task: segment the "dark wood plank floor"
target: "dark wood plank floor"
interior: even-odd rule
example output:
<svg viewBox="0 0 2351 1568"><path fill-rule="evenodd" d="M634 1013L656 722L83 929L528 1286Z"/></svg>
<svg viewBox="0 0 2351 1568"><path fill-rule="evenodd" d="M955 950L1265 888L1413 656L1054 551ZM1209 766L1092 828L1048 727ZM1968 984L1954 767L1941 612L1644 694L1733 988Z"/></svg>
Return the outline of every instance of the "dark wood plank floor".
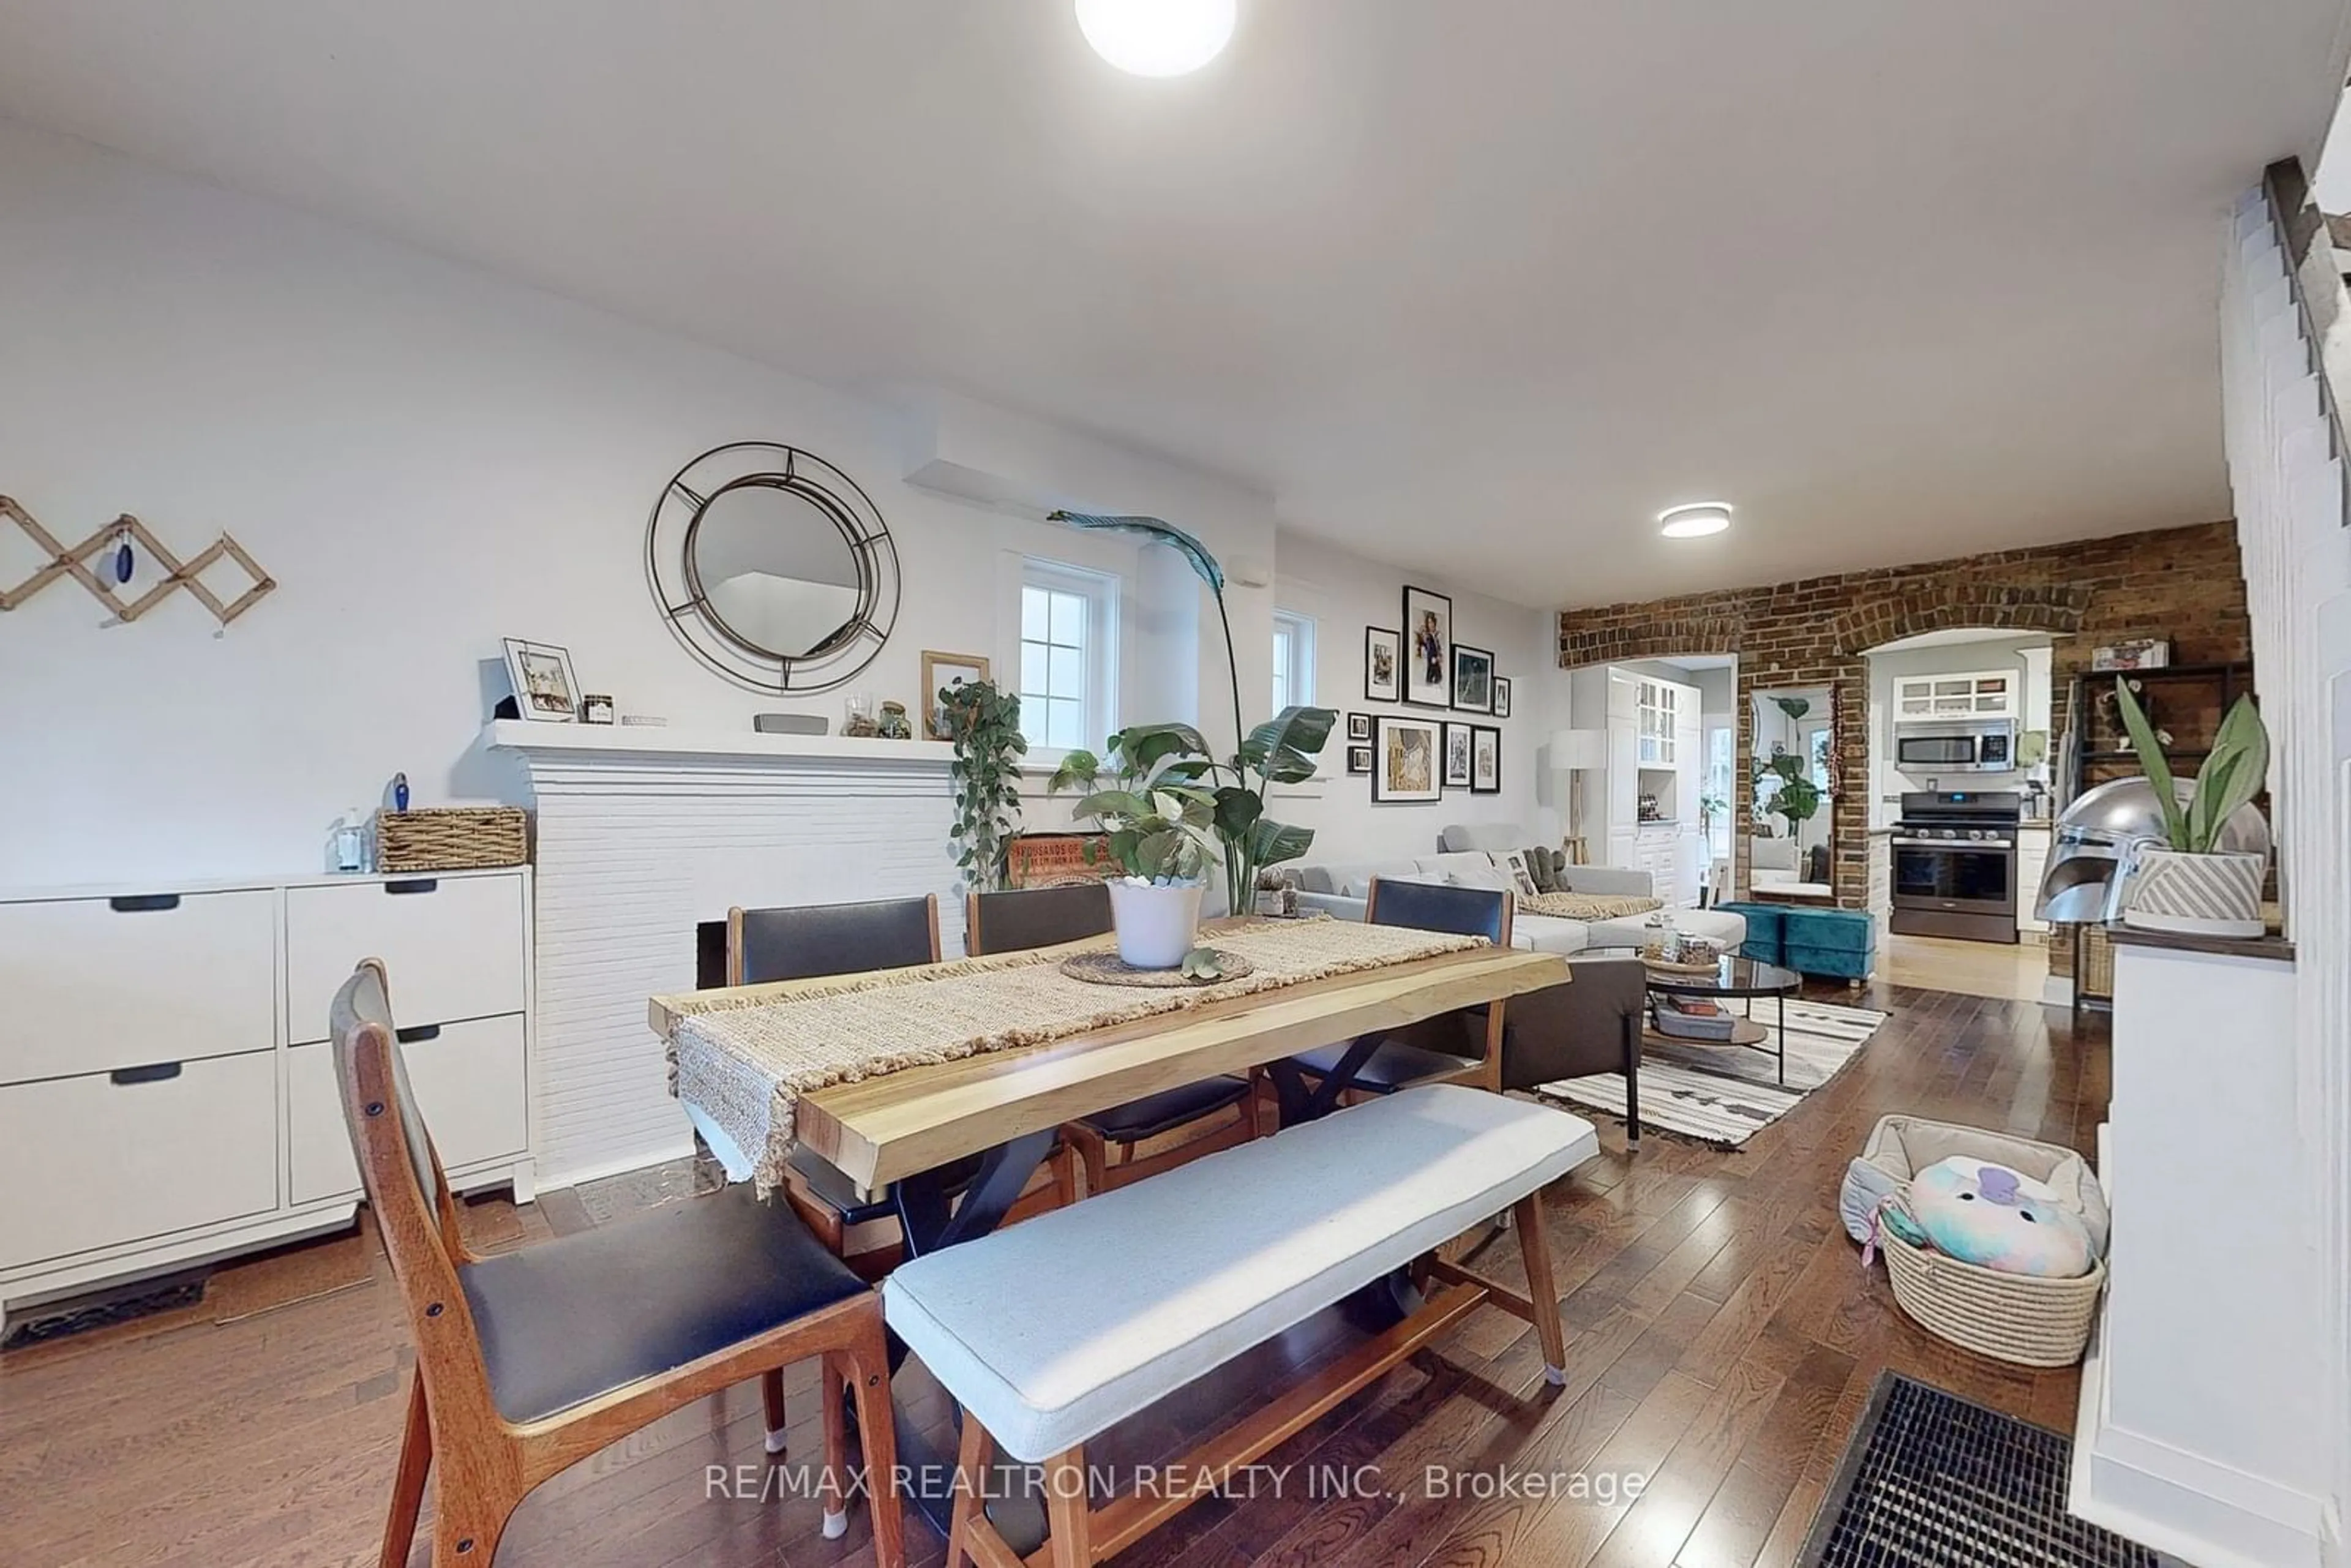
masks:
<svg viewBox="0 0 2351 1568"><path fill-rule="evenodd" d="M1992 1126L2088 1149L2108 1092L2104 1025L2074 1035L2062 1010L1938 992L1877 989L1856 998L1894 1016L1844 1074L1735 1155L1652 1138L1634 1155L1609 1127L1603 1155L1544 1195L1570 1337L1570 1385L1547 1388L1530 1330L1490 1309L1270 1456L1267 1465L1293 1467L1280 1487L1205 1500L1118 1560L1123 1564L1406 1564L1729 1568L1791 1563L1876 1375L1889 1365L2061 1430L2072 1427L2076 1376L2006 1368L1942 1346L1897 1315L1880 1270L1865 1276L1834 1210L1841 1170L1880 1113L1900 1110ZM378 1256L357 1285L226 1323L197 1308L0 1355L0 1563L99 1566L372 1563L412 1361L389 1275ZM844 1542L823 1542L815 1501L756 1494L763 1466L757 1389L745 1387L684 1412L556 1479L525 1504L499 1557L507 1567L702 1564L723 1568L871 1562L862 1514ZM1329 1313L1123 1429L1109 1458L1138 1462L1172 1452L1357 1332ZM468 1206L468 1222L486 1246L517 1245L665 1195L660 1181L595 1193L560 1193L519 1212L498 1199ZM814 1384L806 1367L793 1380L794 1463L819 1452ZM330 1258L294 1254L239 1267L331 1279ZM1520 1484L1507 1496L1430 1484L1431 1470L1447 1477L1510 1476ZM1503 1233L1479 1261L1512 1279L1515 1239ZM910 1518L914 1560L941 1561L938 1541ZM713 1495L719 1473L755 1483L752 1496ZM308 1249L373 1248L359 1236Z"/></svg>

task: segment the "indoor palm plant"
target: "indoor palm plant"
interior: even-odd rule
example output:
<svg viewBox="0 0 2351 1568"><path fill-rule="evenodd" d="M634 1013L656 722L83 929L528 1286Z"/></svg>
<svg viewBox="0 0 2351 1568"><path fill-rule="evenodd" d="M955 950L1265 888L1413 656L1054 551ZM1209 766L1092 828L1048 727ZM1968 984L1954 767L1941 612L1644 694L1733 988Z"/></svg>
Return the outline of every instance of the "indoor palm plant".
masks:
<svg viewBox="0 0 2351 1568"><path fill-rule="evenodd" d="M1756 766L1757 784L1777 783L1763 809L1786 820L1789 839L1798 839L1802 824L1818 813L1823 795L1806 769L1803 758L1776 745L1771 758Z"/></svg>
<svg viewBox="0 0 2351 1568"><path fill-rule="evenodd" d="M1113 751L1121 739L1149 752L1153 761L1180 754L1187 781L1207 789L1212 801L1211 825L1222 846L1228 910L1247 912L1259 871L1302 856L1312 843L1312 830L1278 823L1265 816L1265 795L1270 785L1300 783L1313 777L1317 758L1339 716L1333 709L1294 705L1243 734L1240 693L1222 570L1199 539L1157 518L1139 516L1081 514L1057 509L1050 519L1089 530L1133 533L1177 551L1209 590L1217 606L1226 646L1238 750L1218 763L1199 731L1186 725L1158 725L1128 729L1111 740Z"/></svg>
<svg viewBox="0 0 2351 1568"><path fill-rule="evenodd" d="M2117 678L2117 711L2162 811L2165 843L2141 846L2134 857L2125 894L2122 919L2129 926L2217 936L2258 937L2266 931L2260 901L2267 869L2267 854L2221 848L2232 818L2252 803L2264 786L2271 750L2265 727L2251 697L2241 697L2224 718L2193 782L2184 786L2174 777L2158 735L2124 678Z"/></svg>

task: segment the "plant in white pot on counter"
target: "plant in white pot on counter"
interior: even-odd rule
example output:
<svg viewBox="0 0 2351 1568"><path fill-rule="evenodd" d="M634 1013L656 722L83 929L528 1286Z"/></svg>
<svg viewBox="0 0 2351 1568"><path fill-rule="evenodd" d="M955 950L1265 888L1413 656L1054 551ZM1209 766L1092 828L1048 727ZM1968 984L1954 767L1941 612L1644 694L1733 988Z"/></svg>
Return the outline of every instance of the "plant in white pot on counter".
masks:
<svg viewBox="0 0 2351 1568"><path fill-rule="evenodd" d="M2267 869L2267 854L2222 847L2233 819L2255 799L2264 786L2271 750L2265 727L2252 699L2241 696L2225 717L2193 783L2184 786L2172 774L2159 737L2125 680L2117 679L2117 710L2162 811L2166 842L2137 850L2122 912L2123 924L2140 928L2223 937L2260 937L2266 930L2260 902Z"/></svg>
<svg viewBox="0 0 2351 1568"><path fill-rule="evenodd" d="M1201 781L1210 766L1189 727L1164 725L1134 727L1109 737L1102 758L1080 748L1068 753L1049 783L1049 794L1077 787L1088 792L1073 808L1076 817L1092 821L1106 836L1104 850L1124 874L1108 883L1119 956L1136 968L1178 968L1194 949L1206 877L1224 852L1215 829L1216 792Z"/></svg>

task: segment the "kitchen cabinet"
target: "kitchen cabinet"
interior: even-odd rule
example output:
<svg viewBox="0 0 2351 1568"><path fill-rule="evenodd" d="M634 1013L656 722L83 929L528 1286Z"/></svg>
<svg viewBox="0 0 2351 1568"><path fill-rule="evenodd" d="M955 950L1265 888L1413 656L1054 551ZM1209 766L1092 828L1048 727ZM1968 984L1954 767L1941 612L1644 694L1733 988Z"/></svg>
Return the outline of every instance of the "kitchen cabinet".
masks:
<svg viewBox="0 0 2351 1568"><path fill-rule="evenodd" d="M2022 718L2021 672L1991 671L1897 678L1893 692L1896 722L1910 723L1923 720Z"/></svg>
<svg viewBox="0 0 2351 1568"><path fill-rule="evenodd" d="M1688 706L1691 717L1696 718L1696 690L1659 679L1638 678L1635 685L1635 711L1637 762L1641 767L1675 768L1682 753L1681 743L1685 727L1681 716L1685 694L1692 699Z"/></svg>

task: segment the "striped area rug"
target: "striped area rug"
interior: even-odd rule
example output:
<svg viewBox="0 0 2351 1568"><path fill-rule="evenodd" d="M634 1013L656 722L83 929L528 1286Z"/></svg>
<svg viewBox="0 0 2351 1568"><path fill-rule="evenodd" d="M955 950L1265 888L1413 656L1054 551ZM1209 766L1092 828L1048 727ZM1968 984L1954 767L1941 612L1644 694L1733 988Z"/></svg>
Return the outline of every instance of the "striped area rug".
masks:
<svg viewBox="0 0 2351 1568"><path fill-rule="evenodd" d="M1661 1043L1653 1034L1645 1046L1639 1079L1642 1127L1735 1149L1837 1074L1888 1017L1876 1010L1790 998L1787 1003L1786 1087L1779 1085L1777 1058L1764 1050ZM1625 1079L1614 1072L1562 1080L1539 1086L1537 1093L1583 1110L1596 1110L1622 1119L1625 1112ZM1777 1028L1777 1001L1762 998L1751 1002L1752 1018L1770 1030Z"/></svg>

